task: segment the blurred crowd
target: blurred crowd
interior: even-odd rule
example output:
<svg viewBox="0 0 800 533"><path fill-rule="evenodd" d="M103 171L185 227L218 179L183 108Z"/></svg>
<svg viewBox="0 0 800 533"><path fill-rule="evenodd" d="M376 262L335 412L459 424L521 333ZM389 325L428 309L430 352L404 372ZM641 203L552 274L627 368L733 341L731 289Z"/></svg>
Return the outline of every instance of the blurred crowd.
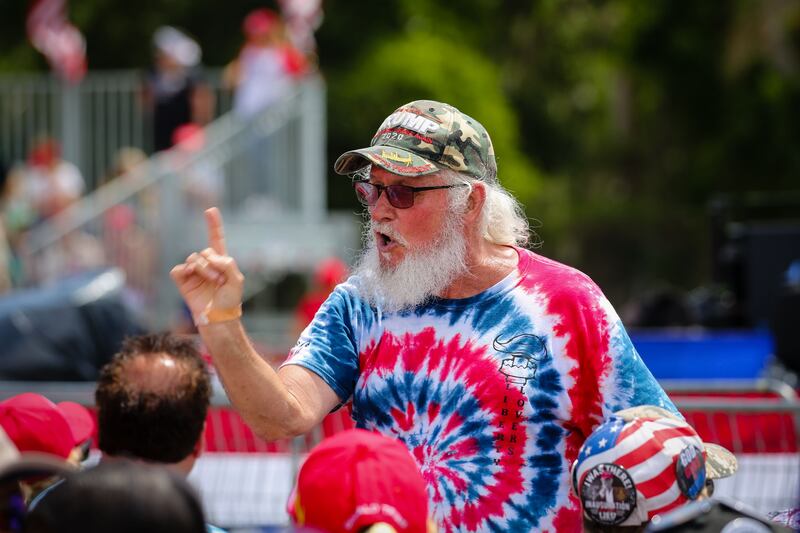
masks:
<svg viewBox="0 0 800 533"><path fill-rule="evenodd" d="M146 177L148 156L169 150L175 168L180 168L183 195L187 204L202 210L222 200L224 179L219 170L208 165L188 164L206 145L205 128L218 114L216 98L205 76L200 43L185 31L171 26L161 26L152 36L153 62L143 79L139 99L145 123L152 125L151 146L124 146L111 157L113 162L103 175L94 180L85 180L85 170L63 157L61 142L52 132L43 131L35 138L21 140L29 147L27 159L20 161L3 161L0 153L0 294L16 287L46 284L99 266L120 266L132 275L131 286L141 288L152 275L155 258L147 250L155 244L152 226L158 200L153 194L113 207L105 212L101 228L86 228L58 216L92 190L86 184L97 182L101 186L121 180L135 181ZM233 112L243 119L249 119L276 102L290 90L295 82L313 69L315 49L306 42L313 29L296 27L310 21L308 14L287 13L283 16L269 9L259 8L247 14L242 23L243 46L224 70L223 87L233 94ZM51 246L40 253L29 236L44 225L56 233L65 233L58 246ZM29 254L32 247L37 249L36 256Z"/></svg>
<svg viewBox="0 0 800 533"><path fill-rule="evenodd" d="M186 478L203 451L203 438L212 390L208 367L190 337L166 333L132 336L101 370L91 409L70 401L54 403L40 394L25 393L0 400L0 532L112 531L119 532L224 532L208 522L201 500ZM722 446L704 442L682 417L656 406L641 406L617 412L593 430L572 466L572 495L564 495L583 509L583 532L642 531L733 531L731 524L749 531L787 531L800 525L798 509L776 510L769 519L735 501L712 499L714 480L735 474L738 460ZM286 508L291 524L285 531L348 533L432 533L438 530L436 517L429 512L429 485L411 452L399 440L360 429L339 432L315 446L302 464Z"/></svg>

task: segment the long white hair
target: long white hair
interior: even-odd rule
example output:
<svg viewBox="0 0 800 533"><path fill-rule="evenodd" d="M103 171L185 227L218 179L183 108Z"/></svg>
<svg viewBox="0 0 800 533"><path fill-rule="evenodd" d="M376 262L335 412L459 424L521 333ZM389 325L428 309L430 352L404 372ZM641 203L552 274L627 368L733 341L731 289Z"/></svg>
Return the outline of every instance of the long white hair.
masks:
<svg viewBox="0 0 800 533"><path fill-rule="evenodd" d="M479 180L485 185L486 195L479 224L481 233L487 241L494 244L524 246L528 244L531 238L531 230L528 220L520 203L494 179ZM470 186L450 189L450 205L456 209L460 206L465 209L466 199L472 191L473 186L478 180L466 174L449 169L443 169L439 174L449 183L464 183Z"/></svg>

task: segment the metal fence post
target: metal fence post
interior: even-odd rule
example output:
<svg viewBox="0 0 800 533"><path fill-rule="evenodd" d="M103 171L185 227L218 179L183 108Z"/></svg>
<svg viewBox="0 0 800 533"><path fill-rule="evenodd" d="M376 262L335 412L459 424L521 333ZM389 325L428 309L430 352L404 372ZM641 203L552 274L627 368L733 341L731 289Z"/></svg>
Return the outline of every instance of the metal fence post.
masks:
<svg viewBox="0 0 800 533"><path fill-rule="evenodd" d="M303 154L299 157L300 181L300 208L304 219L311 222L321 220L325 212L327 199L325 166L327 157L326 152L325 88L321 80L318 78L309 80L301 86L300 124L299 145L296 150Z"/></svg>
<svg viewBox="0 0 800 533"><path fill-rule="evenodd" d="M159 295L157 299L156 319L154 323L163 327L172 323L175 306L177 299L177 291L169 274L174 264L176 251L185 231L181 207L180 181L181 177L178 172L172 171L159 183L159 222L161 237L160 241L158 277ZM172 162L163 155L156 160L161 168Z"/></svg>
<svg viewBox="0 0 800 533"><path fill-rule="evenodd" d="M89 168L83 158L81 141L83 137L81 119L81 84L62 81L60 85L60 111L61 115L60 126L60 133L63 159L69 161L83 169Z"/></svg>

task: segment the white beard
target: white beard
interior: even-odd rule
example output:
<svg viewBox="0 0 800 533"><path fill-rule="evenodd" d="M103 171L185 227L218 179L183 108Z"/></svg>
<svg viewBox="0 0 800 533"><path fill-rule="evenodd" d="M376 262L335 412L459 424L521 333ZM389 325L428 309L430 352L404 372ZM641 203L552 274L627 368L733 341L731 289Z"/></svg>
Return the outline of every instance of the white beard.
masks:
<svg viewBox="0 0 800 533"><path fill-rule="evenodd" d="M441 231L426 248L414 250L407 247L405 257L396 267L382 266L374 232L378 231L390 236L400 244L405 245L405 240L387 224L375 223L371 221L365 226L365 244L354 271L359 280L362 294L372 306L377 306L387 312L396 312L410 309L422 305L441 293L458 277L468 270L466 263L466 239L463 233L463 217L458 214L452 214L447 218Z"/></svg>

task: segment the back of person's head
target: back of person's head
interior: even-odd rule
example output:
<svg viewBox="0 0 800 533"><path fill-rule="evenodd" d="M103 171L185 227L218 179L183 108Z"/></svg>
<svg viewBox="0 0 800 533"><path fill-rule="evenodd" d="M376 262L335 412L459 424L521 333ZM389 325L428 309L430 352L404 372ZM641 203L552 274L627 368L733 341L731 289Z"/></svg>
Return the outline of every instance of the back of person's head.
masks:
<svg viewBox="0 0 800 533"><path fill-rule="evenodd" d="M735 456L720 446L704 443L694 429L676 414L655 406L639 406L617 412L594 430L584 443L572 467L571 476L574 491L581 503L585 532L642 531L654 516L665 513L706 496L712 480L732 475L738 467Z"/></svg>
<svg viewBox="0 0 800 533"><path fill-rule="evenodd" d="M31 512L26 518L24 531L31 533L51 533L64 531L132 533L201 533L205 531L205 521L201 506L193 491L185 480L161 467L136 464L126 461L116 461L68 476L64 482L54 488Z"/></svg>
<svg viewBox="0 0 800 533"><path fill-rule="evenodd" d="M191 339L166 333L144 335L126 339L119 353L101 370L95 395L98 417L98 444L102 453L113 456L125 456L161 463L178 463L196 452L201 438L210 401L211 389L207 368Z"/></svg>
<svg viewBox="0 0 800 533"><path fill-rule="evenodd" d="M331 533L355 533L365 531L373 533L425 533L435 529L428 517L428 503L426 486L415 460L401 442L382 435L358 429L339 433L325 440L312 450L299 472L296 487L289 501L288 510L294 524Z"/></svg>

